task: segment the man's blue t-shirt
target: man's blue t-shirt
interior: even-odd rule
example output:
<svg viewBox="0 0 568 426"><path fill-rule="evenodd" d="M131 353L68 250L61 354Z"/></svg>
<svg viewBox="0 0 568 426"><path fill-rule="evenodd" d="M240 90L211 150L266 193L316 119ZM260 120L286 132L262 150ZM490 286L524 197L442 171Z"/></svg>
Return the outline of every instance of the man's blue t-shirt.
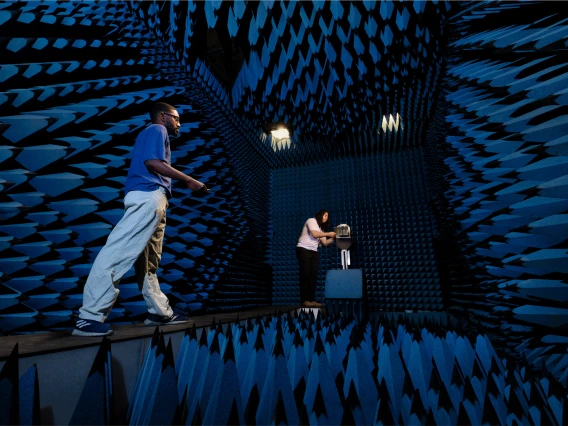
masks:
<svg viewBox="0 0 568 426"><path fill-rule="evenodd" d="M169 139L166 127L159 124L152 124L141 131L136 140L132 154L132 158L125 185L125 195L130 191L136 190L148 192L153 191L162 187L166 189L168 197L171 197L171 178L153 172L147 168L144 161L155 159L160 160L170 165L171 158L170 145Z"/></svg>

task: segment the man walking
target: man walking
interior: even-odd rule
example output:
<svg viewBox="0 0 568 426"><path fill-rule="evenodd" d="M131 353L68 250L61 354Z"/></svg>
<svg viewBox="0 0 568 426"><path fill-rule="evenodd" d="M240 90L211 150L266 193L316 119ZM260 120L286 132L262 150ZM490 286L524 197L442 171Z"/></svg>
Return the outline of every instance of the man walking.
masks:
<svg viewBox="0 0 568 426"><path fill-rule="evenodd" d="M134 265L136 278L148 308L149 316L145 321L145 325L171 325L187 322L188 318L174 313L165 294L161 291L156 274L161 256L168 200L171 196L171 180L176 179L184 182L190 190L204 192L209 191L205 185L169 165L171 157L169 135L177 136L180 128L179 114L174 107L166 103L158 102L153 105L150 113L152 124L141 131L136 140L132 154L132 158L125 186L125 210L124 215L109 236L107 241L95 260L85 285L83 302L75 328L72 334L76 336L102 336L112 334L112 329L104 322L110 312L119 292L117 287L121 278Z"/></svg>

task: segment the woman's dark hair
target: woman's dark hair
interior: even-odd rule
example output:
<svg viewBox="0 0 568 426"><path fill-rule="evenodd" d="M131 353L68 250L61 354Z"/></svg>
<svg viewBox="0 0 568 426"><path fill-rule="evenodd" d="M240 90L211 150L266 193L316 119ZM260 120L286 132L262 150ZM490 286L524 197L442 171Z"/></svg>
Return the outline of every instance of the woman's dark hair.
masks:
<svg viewBox="0 0 568 426"><path fill-rule="evenodd" d="M330 228L331 220L331 216L327 210L323 209L321 210L320 210L315 214L315 218L318 224L318 225L322 231L326 231ZM328 213L328 219L324 224L322 221L325 213Z"/></svg>

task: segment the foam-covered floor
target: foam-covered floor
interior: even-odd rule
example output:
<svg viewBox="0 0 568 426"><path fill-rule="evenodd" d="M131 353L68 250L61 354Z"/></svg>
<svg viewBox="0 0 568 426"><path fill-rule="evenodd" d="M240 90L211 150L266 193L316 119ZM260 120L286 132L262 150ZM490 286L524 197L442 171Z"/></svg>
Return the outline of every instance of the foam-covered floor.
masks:
<svg viewBox="0 0 568 426"><path fill-rule="evenodd" d="M187 328L175 357L172 343L157 328L147 351L130 398L127 419L118 419L113 407L116 402L113 387L111 341L103 340L69 424L110 424L126 422L130 424L381 424L496 425L533 424L567 425L567 398L563 387L548 374L534 374L528 365L499 357L486 335L468 336L447 323L424 317L418 320L396 315L358 319L300 311L299 315L283 314L226 324L215 324L203 329ZM19 377L16 350L0 372L0 424L40 423L38 369L35 365Z"/></svg>
<svg viewBox="0 0 568 426"><path fill-rule="evenodd" d="M467 337L457 331L431 323L419 326L407 320L363 320L318 316L302 312L299 316L284 315L206 330L198 337L197 329L187 330L175 362L170 345L166 346L162 336L155 334L137 383L129 414L129 423L244 424L486 424L566 424L566 396L554 381L533 375L528 368L500 358L486 336Z"/></svg>

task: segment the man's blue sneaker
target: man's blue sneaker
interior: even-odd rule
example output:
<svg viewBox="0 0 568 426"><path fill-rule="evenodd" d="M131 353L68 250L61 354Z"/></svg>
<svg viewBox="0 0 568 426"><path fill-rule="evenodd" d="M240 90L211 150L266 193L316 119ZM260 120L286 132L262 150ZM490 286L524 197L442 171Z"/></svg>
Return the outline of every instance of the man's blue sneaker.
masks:
<svg viewBox="0 0 568 426"><path fill-rule="evenodd" d="M175 313L170 317L166 317L153 314L149 314L148 318L144 322L145 325L150 326L169 325L173 325L185 323L189 321L189 318L182 315L176 314Z"/></svg>
<svg viewBox="0 0 568 426"><path fill-rule="evenodd" d="M110 326L101 322L93 320L87 320L79 318L76 323L75 328L72 335L77 336L103 336L112 335L113 331Z"/></svg>

